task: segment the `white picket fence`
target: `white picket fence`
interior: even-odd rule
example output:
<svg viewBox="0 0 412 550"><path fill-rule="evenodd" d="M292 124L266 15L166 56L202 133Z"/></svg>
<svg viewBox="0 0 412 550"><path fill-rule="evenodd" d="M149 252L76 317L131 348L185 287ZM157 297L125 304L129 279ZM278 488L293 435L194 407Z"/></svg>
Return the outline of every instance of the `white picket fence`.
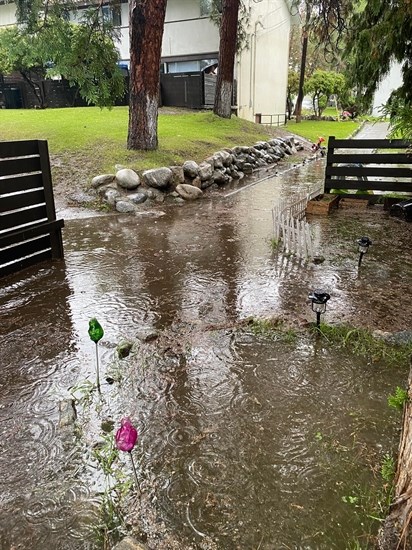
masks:
<svg viewBox="0 0 412 550"><path fill-rule="evenodd" d="M308 201L323 192L323 185L314 185L306 191L302 191L291 197L278 200L272 210L274 234L274 238L276 242L282 242L283 251L287 253L293 254L304 260L313 260L313 244L310 225L305 219L305 212Z"/></svg>

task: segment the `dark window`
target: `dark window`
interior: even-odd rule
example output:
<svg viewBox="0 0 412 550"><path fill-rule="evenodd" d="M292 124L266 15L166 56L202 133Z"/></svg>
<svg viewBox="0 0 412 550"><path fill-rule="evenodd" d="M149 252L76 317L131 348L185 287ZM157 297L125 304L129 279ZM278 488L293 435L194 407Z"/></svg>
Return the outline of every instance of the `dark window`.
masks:
<svg viewBox="0 0 412 550"><path fill-rule="evenodd" d="M115 26L121 26L121 13L120 6L114 6L104 5L101 9L104 18Z"/></svg>

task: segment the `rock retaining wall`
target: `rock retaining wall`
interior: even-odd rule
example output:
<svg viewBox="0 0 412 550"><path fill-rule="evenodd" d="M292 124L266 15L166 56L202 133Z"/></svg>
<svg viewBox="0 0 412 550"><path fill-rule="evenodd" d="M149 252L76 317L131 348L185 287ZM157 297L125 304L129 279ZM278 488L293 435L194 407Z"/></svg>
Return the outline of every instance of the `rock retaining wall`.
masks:
<svg viewBox="0 0 412 550"><path fill-rule="evenodd" d="M117 211L123 213L132 213L138 211L143 203L150 201L161 203L167 198L180 202L198 200L207 190L214 189L229 183L234 180L240 180L260 168L278 164L283 158L304 149L302 145L294 136L279 138L274 138L267 141L260 141L252 146L239 146L218 151L199 164L192 160L188 160L181 166L162 167L139 172L120 166L116 166L116 173L99 175L93 178L91 185L102 202Z"/></svg>

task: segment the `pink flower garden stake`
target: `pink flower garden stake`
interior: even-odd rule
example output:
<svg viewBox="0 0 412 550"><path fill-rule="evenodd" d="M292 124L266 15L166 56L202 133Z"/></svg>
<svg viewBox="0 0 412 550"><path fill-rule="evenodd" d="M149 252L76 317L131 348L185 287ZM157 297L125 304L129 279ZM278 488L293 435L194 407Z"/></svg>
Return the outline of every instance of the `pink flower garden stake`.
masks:
<svg viewBox="0 0 412 550"><path fill-rule="evenodd" d="M115 435L115 443L118 450L129 453L131 460L135 478L137 487L139 488L139 483L136 469L133 457L131 453L137 441L138 437L138 433L135 427L133 426L129 417L126 417L121 420L121 427L117 431Z"/></svg>

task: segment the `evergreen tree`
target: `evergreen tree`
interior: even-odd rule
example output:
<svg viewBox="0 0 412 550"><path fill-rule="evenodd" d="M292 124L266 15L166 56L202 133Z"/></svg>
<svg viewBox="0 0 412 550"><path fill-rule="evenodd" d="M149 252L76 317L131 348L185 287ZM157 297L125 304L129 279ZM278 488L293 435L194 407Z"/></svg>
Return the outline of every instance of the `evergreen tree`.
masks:
<svg viewBox="0 0 412 550"><path fill-rule="evenodd" d="M393 95L387 107L386 112L399 121L406 116L412 107L412 4L410 0L366 0L364 8L354 15L348 43L348 55L351 59L350 70L351 79L356 85L365 102L370 104L374 94L380 82L389 71L392 61L398 61L402 66L403 84Z"/></svg>

